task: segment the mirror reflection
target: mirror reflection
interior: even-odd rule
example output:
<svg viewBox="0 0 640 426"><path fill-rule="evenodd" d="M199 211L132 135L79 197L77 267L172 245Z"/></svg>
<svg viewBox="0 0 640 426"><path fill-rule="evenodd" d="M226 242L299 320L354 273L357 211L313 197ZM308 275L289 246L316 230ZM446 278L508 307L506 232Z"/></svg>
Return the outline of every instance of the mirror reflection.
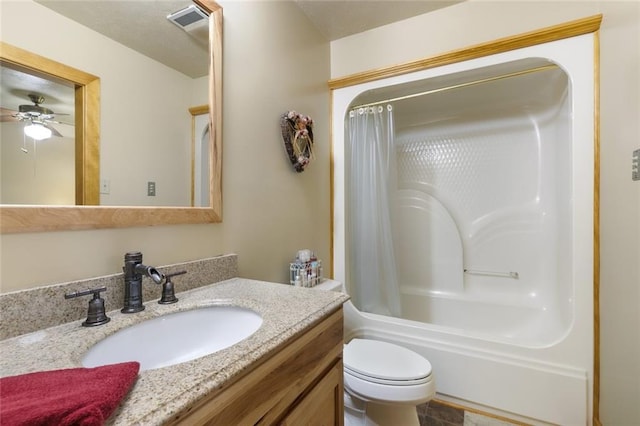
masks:
<svg viewBox="0 0 640 426"><path fill-rule="evenodd" d="M189 108L192 115L192 136L191 179L192 183L191 188L191 206L198 206L209 205L211 189L210 182L210 163L208 160L210 157L210 142L209 108L207 104L199 107Z"/></svg>
<svg viewBox="0 0 640 426"><path fill-rule="evenodd" d="M0 97L2 104L0 111L0 186L0 204L29 204L72 205L76 203L75 194L75 152L74 89L72 85L55 81L35 75L24 69L4 63L0 63ZM45 97L44 93L52 95Z"/></svg>
<svg viewBox="0 0 640 426"><path fill-rule="evenodd" d="M194 167L202 162L194 153L191 107L208 103L208 19L205 15L194 23L187 10L172 21L166 17L194 5L189 1L135 2L92 1L76 2L43 0L38 2L52 13L66 16L63 28L56 24L56 31L72 35L59 49L77 52L69 65L99 77L101 82L99 176L97 200L101 206L209 206L208 197L194 197ZM74 88L29 72L3 65L0 131L2 139L2 204L80 205L75 194L78 163L75 158ZM50 130L52 135L29 135L27 127ZM60 52L52 52L52 57L69 56ZM110 15L110 20L99 19ZM27 31L23 37L32 37Z"/></svg>

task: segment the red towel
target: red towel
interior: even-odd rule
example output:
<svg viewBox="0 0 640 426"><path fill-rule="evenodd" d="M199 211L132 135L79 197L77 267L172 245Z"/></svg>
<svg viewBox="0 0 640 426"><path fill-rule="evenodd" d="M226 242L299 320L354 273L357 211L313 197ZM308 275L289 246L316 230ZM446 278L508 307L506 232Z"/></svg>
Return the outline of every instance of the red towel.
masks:
<svg viewBox="0 0 640 426"><path fill-rule="evenodd" d="M136 380L140 366L138 362L128 362L92 368L78 368L40 372L0 378L0 422L1 426L26 425L32 426L39 425L102 425L118 406Z"/></svg>

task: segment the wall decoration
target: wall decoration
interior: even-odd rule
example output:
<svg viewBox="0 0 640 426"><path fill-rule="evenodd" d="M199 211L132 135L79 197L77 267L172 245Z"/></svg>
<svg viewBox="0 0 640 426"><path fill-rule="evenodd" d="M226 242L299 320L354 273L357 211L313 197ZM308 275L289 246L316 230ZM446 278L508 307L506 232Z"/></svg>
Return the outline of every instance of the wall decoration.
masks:
<svg viewBox="0 0 640 426"><path fill-rule="evenodd" d="M296 172L303 172L313 158L313 120L308 116L296 112L292 110L282 115L281 120L281 129L286 151L291 162Z"/></svg>

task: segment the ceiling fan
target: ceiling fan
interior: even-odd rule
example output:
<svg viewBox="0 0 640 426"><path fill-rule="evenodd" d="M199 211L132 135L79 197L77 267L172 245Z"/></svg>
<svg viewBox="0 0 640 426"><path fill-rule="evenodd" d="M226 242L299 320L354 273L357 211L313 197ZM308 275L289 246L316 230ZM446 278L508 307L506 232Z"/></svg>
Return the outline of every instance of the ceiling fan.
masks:
<svg viewBox="0 0 640 426"><path fill-rule="evenodd" d="M15 121L30 122L30 125L41 126L51 131L51 135L59 137L64 136L50 124L57 124L74 125L70 123L66 123L54 120L56 115L69 115L55 112L41 105L45 100L44 96L36 94L28 94L28 96L34 105L27 104L18 106L18 111L5 108L1 108L0 115L0 122Z"/></svg>

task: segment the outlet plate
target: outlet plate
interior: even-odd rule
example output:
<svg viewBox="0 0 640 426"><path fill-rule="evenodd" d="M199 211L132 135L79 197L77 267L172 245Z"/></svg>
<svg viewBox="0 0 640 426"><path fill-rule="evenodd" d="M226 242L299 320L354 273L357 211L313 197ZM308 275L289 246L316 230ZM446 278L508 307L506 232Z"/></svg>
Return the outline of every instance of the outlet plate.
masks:
<svg viewBox="0 0 640 426"><path fill-rule="evenodd" d="M109 194L110 192L110 181L107 179L101 179L100 182L100 194Z"/></svg>
<svg viewBox="0 0 640 426"><path fill-rule="evenodd" d="M632 157L632 180L636 181L640 181L640 149L638 149L633 152Z"/></svg>
<svg viewBox="0 0 640 426"><path fill-rule="evenodd" d="M147 195L150 196L156 196L156 182L150 181L149 180L147 187Z"/></svg>

